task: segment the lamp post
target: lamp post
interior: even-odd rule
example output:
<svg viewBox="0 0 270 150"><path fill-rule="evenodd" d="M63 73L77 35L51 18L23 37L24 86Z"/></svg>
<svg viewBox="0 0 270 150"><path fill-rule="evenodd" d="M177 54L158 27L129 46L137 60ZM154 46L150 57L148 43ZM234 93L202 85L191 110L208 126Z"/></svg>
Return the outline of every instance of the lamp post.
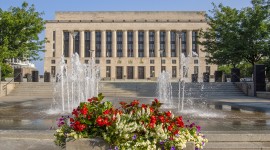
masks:
<svg viewBox="0 0 270 150"><path fill-rule="evenodd" d="M162 49L160 49L160 53L161 63L161 74L162 72L162 57L164 50Z"/></svg>

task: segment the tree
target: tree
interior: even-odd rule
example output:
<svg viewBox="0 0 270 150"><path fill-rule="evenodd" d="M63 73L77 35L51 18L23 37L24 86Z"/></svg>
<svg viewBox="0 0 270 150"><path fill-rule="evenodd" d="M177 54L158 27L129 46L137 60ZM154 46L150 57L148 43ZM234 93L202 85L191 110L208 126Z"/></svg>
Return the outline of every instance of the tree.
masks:
<svg viewBox="0 0 270 150"><path fill-rule="evenodd" d="M251 0L252 7L247 7L240 10L221 5L220 3L217 7L214 3L214 7L212 11L211 10L212 15L206 15L206 19L209 26L209 28L205 30L201 30L199 36L205 40L198 43L205 47L204 51L210 54L207 58L207 62L222 65L233 65L234 67L241 62L248 62L254 66L256 62L260 60L264 57L269 57L270 45L269 43L270 39L270 16L269 18L270 10L270 0Z"/></svg>
<svg viewBox="0 0 270 150"><path fill-rule="evenodd" d="M24 2L21 7L11 7L6 11L0 10L0 65L3 66L7 63L7 60L13 58L17 58L22 60L26 59L35 60L41 59L40 58L38 53L42 51L43 53L43 45L46 41L46 39L40 40L38 34L42 32L45 28L45 21L41 17L44 13L40 13L35 10L34 5L28 6L28 3ZM3 73L9 70L2 70L3 69L8 68L6 64L4 67L0 67Z"/></svg>

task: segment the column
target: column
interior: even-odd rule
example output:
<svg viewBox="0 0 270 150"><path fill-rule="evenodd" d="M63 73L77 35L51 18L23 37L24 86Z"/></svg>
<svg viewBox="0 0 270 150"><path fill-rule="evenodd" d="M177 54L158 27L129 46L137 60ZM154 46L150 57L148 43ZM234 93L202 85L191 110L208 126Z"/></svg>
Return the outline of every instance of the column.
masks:
<svg viewBox="0 0 270 150"><path fill-rule="evenodd" d="M170 30L167 30L166 33L166 43L165 48L166 50L165 49L166 53L166 57L171 57L171 37Z"/></svg>
<svg viewBox="0 0 270 150"><path fill-rule="evenodd" d="M61 57L64 53L64 47L63 45L64 41L63 43L64 39L64 35L63 30L56 30L56 34L55 47L55 57Z"/></svg>
<svg viewBox="0 0 270 150"><path fill-rule="evenodd" d="M111 68L111 77L112 81L114 79L116 79L116 66L112 65Z"/></svg>
<svg viewBox="0 0 270 150"><path fill-rule="evenodd" d="M134 43L133 41L134 45L133 43L134 47L133 52L134 53L134 57L137 58L138 56L138 30L135 30L134 33Z"/></svg>
<svg viewBox="0 0 270 150"><path fill-rule="evenodd" d="M69 36L69 57L72 57L74 53L74 39L72 34L70 31Z"/></svg>
<svg viewBox="0 0 270 150"><path fill-rule="evenodd" d="M112 57L117 57L117 32L118 31L114 30L112 32Z"/></svg>
<svg viewBox="0 0 270 150"><path fill-rule="evenodd" d="M176 56L180 57L179 58L180 61L182 49L180 48L182 48L181 45L181 37L182 39L181 35L182 35L180 30L178 31L176 31Z"/></svg>
<svg viewBox="0 0 270 150"><path fill-rule="evenodd" d="M144 78L150 78L150 66L145 66L145 73L146 77Z"/></svg>
<svg viewBox="0 0 270 150"><path fill-rule="evenodd" d="M128 44L127 43L127 30L124 30L123 33L123 57L127 57L128 52L127 49Z"/></svg>
<svg viewBox="0 0 270 150"><path fill-rule="evenodd" d="M84 32L85 31L80 31L80 50L79 54L80 52L80 57L83 58L85 57L85 43L84 45L85 42L84 38L85 40L84 35L85 37Z"/></svg>
<svg viewBox="0 0 270 150"><path fill-rule="evenodd" d="M90 49L96 51L95 42L95 31L91 31L90 45ZM92 53L92 57L95 57L95 53L96 52Z"/></svg>
<svg viewBox="0 0 270 150"><path fill-rule="evenodd" d="M134 66L134 79L138 79L138 66Z"/></svg>
<svg viewBox="0 0 270 150"><path fill-rule="evenodd" d="M192 56L192 30L187 30L187 56L193 57Z"/></svg>
<svg viewBox="0 0 270 150"><path fill-rule="evenodd" d="M149 55L149 32L150 31L146 30L144 32L144 57L147 57L148 59Z"/></svg>
<svg viewBox="0 0 270 150"><path fill-rule="evenodd" d="M157 30L155 32L155 55L156 57L160 57L160 50L159 52L160 48L160 32L161 31Z"/></svg>
<svg viewBox="0 0 270 150"><path fill-rule="evenodd" d="M106 57L106 32L107 31L103 30L101 32L101 57Z"/></svg>

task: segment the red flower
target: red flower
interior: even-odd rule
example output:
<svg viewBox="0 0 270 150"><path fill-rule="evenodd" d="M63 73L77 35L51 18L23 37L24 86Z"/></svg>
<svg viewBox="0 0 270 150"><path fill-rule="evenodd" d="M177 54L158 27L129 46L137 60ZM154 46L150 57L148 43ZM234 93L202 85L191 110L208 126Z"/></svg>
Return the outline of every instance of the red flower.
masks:
<svg viewBox="0 0 270 150"><path fill-rule="evenodd" d="M131 104L132 106L139 105L139 101L138 100L134 100Z"/></svg>
<svg viewBox="0 0 270 150"><path fill-rule="evenodd" d="M156 98L153 100L157 103L159 103L158 99Z"/></svg>
<svg viewBox="0 0 270 150"><path fill-rule="evenodd" d="M154 108L150 107L150 112L153 113L154 112Z"/></svg>
<svg viewBox="0 0 270 150"><path fill-rule="evenodd" d="M82 109L80 110L81 114L86 115L88 112L88 108L84 105Z"/></svg>
<svg viewBox="0 0 270 150"><path fill-rule="evenodd" d="M149 126L149 128L154 128L155 124L154 123L150 123Z"/></svg>
<svg viewBox="0 0 270 150"><path fill-rule="evenodd" d="M167 112L165 112L165 113L167 117L171 117L172 113L169 111Z"/></svg>
<svg viewBox="0 0 270 150"><path fill-rule="evenodd" d="M110 113L110 109L109 111L108 109L104 111L103 114L106 115Z"/></svg>
<svg viewBox="0 0 270 150"><path fill-rule="evenodd" d="M165 120L164 116L160 116L158 117L160 121L160 122L164 123L165 121Z"/></svg>
<svg viewBox="0 0 270 150"><path fill-rule="evenodd" d="M156 122L156 117L155 116L151 116L150 120L150 124L151 123L155 124Z"/></svg>
<svg viewBox="0 0 270 150"><path fill-rule="evenodd" d="M178 134L179 130L175 130L173 133L174 135Z"/></svg>
<svg viewBox="0 0 270 150"><path fill-rule="evenodd" d="M78 113L77 109L73 109L72 115L75 115L73 116L78 117Z"/></svg>
<svg viewBox="0 0 270 150"><path fill-rule="evenodd" d="M169 125L167 129L170 131L171 131L173 130L173 126L171 124L170 127Z"/></svg>
<svg viewBox="0 0 270 150"><path fill-rule="evenodd" d="M70 122L74 122L74 119L72 118L70 118Z"/></svg>
<svg viewBox="0 0 270 150"><path fill-rule="evenodd" d="M99 115L97 119L96 120L96 124L97 122L98 126L103 126L104 125L103 122L103 118L100 116Z"/></svg>
<svg viewBox="0 0 270 150"><path fill-rule="evenodd" d="M184 125L184 124L182 120L182 116L180 116L176 118L176 124L178 127L182 127L183 129Z"/></svg>
<svg viewBox="0 0 270 150"><path fill-rule="evenodd" d="M143 108L147 108L147 105L146 104L142 104L141 108L142 107Z"/></svg>
<svg viewBox="0 0 270 150"><path fill-rule="evenodd" d="M71 126L73 127L75 131L83 131L86 127L86 125L84 124L82 124L78 121L77 121Z"/></svg>

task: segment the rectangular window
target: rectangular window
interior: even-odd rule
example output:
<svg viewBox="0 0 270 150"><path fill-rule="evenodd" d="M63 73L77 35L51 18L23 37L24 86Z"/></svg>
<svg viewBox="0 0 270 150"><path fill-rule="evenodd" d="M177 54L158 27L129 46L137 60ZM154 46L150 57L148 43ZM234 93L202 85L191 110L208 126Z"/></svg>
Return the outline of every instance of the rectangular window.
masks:
<svg viewBox="0 0 270 150"><path fill-rule="evenodd" d="M100 60L98 59L96 59L95 62L96 64L100 64Z"/></svg>
<svg viewBox="0 0 270 150"><path fill-rule="evenodd" d="M88 64L89 62L89 60L85 60L85 64Z"/></svg>
<svg viewBox="0 0 270 150"><path fill-rule="evenodd" d="M74 37L75 46L74 53L77 53L80 57L80 32L76 31L72 34L74 34L73 37L74 35L73 39Z"/></svg>
<svg viewBox="0 0 270 150"><path fill-rule="evenodd" d="M162 59L162 64L165 64L166 62L166 60Z"/></svg>
<svg viewBox="0 0 270 150"><path fill-rule="evenodd" d="M192 56L194 57L198 57L198 46L197 46L198 32L196 31L192 31Z"/></svg>
<svg viewBox="0 0 270 150"><path fill-rule="evenodd" d="M134 72L133 74L134 70L134 67L132 66L127 66L127 79L133 79L134 77L133 78Z"/></svg>
<svg viewBox="0 0 270 150"><path fill-rule="evenodd" d="M166 36L166 32L164 31L160 31L160 50L164 50L165 51L165 44ZM164 51L163 56L164 57L166 57L166 54Z"/></svg>
<svg viewBox="0 0 270 150"><path fill-rule="evenodd" d="M95 36L96 42L95 43L96 47L96 51L95 56L97 57L101 57L101 31L97 31L95 32Z"/></svg>
<svg viewBox="0 0 270 150"><path fill-rule="evenodd" d="M187 51L186 47L187 41L187 32L185 31L180 32L182 33L181 40L181 49L182 53L186 54L184 55L187 56Z"/></svg>
<svg viewBox="0 0 270 150"><path fill-rule="evenodd" d="M106 66L106 77L110 78L111 76L111 67L110 66Z"/></svg>
<svg viewBox="0 0 270 150"><path fill-rule="evenodd" d="M111 60L106 60L106 64L111 64Z"/></svg>
<svg viewBox="0 0 270 150"><path fill-rule="evenodd" d="M143 66L138 66L138 79L145 79L145 71L144 73L145 67Z"/></svg>
<svg viewBox="0 0 270 150"><path fill-rule="evenodd" d="M172 78L176 78L177 76L177 67L176 66L172 66Z"/></svg>
<svg viewBox="0 0 270 150"><path fill-rule="evenodd" d="M155 77L155 66L150 66L150 77Z"/></svg>
<svg viewBox="0 0 270 150"><path fill-rule="evenodd" d="M127 32L128 36L128 57L133 57L133 31L129 31Z"/></svg>
<svg viewBox="0 0 270 150"><path fill-rule="evenodd" d="M165 71L166 71L166 66L162 66L162 72Z"/></svg>
<svg viewBox="0 0 270 150"><path fill-rule="evenodd" d="M196 58L194 61L194 64L198 64L198 60Z"/></svg>
<svg viewBox="0 0 270 150"><path fill-rule="evenodd" d="M151 57L155 57L155 31L150 31L149 34L149 56Z"/></svg>
<svg viewBox="0 0 270 150"><path fill-rule="evenodd" d="M63 50L64 48L64 57L69 57L69 48L70 50L69 45L69 32L68 31L64 31L63 33L64 39L63 37L64 42L63 40L64 46Z"/></svg>
<svg viewBox="0 0 270 150"><path fill-rule="evenodd" d="M198 66L194 66L194 74L199 74L199 67Z"/></svg>
<svg viewBox="0 0 270 150"><path fill-rule="evenodd" d="M139 57L144 57L144 31L139 31L138 34L138 51Z"/></svg>
<svg viewBox="0 0 270 150"><path fill-rule="evenodd" d="M172 61L172 64L176 64L176 60L174 58Z"/></svg>
<svg viewBox="0 0 270 150"><path fill-rule="evenodd" d="M210 66L206 66L206 72L210 74L211 69Z"/></svg>
<svg viewBox="0 0 270 150"><path fill-rule="evenodd" d="M90 31L86 31L84 32L84 36L85 42L84 40L85 44L85 51L84 49L85 53L85 57L90 57L90 47L91 33Z"/></svg>
<svg viewBox="0 0 270 150"><path fill-rule="evenodd" d="M57 40L56 39L56 31L53 31L53 41Z"/></svg>
<svg viewBox="0 0 270 150"><path fill-rule="evenodd" d="M106 31L106 57L112 57L112 32L110 31Z"/></svg>
<svg viewBox="0 0 270 150"><path fill-rule="evenodd" d="M171 57L176 57L176 31L171 31L170 35L171 35L170 39L171 37L170 41L171 40L170 46L171 44Z"/></svg>
<svg viewBox="0 0 270 150"><path fill-rule="evenodd" d="M51 60L51 64L55 64L55 60Z"/></svg>
<svg viewBox="0 0 270 150"><path fill-rule="evenodd" d="M122 57L123 55L123 32L121 31L117 31L117 57Z"/></svg>
<svg viewBox="0 0 270 150"><path fill-rule="evenodd" d="M51 73L53 77L55 77L56 69L56 67L55 66L51 66Z"/></svg>
<svg viewBox="0 0 270 150"><path fill-rule="evenodd" d="M150 60L150 64L154 64L154 60Z"/></svg>

